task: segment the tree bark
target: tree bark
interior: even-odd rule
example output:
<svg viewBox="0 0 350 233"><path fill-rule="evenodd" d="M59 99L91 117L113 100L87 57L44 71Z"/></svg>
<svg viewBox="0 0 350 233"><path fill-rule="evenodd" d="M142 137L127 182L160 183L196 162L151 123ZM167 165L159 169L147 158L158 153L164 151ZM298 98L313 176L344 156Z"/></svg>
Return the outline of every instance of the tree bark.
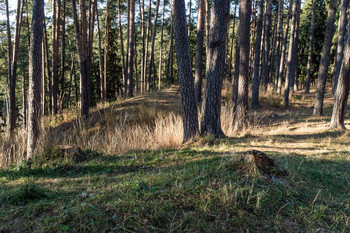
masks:
<svg viewBox="0 0 350 233"><path fill-rule="evenodd" d="M252 84L252 98L251 103L252 109L257 109L259 106L259 97L260 77L259 73L260 69L260 52L262 32L263 6L264 0L259 0L258 13L256 34L255 47L254 51L255 55L254 62L254 68Z"/></svg>
<svg viewBox="0 0 350 233"><path fill-rule="evenodd" d="M345 51L341 68L339 75L339 79L338 81L336 90L334 103L332 116L331 121L330 128L345 128L344 120L347 103L348 98L349 94L350 70L350 39L349 34L348 36L344 51Z"/></svg>
<svg viewBox="0 0 350 233"><path fill-rule="evenodd" d="M52 74L50 64L49 52L48 41L45 19L45 16L44 19L44 34L45 48L46 62L48 78L48 95L49 99L48 103L49 103L48 109L50 114L53 114L52 109L53 111L52 102L53 104L52 95Z"/></svg>
<svg viewBox="0 0 350 233"><path fill-rule="evenodd" d="M323 106L327 77L330 58L330 53L334 31L335 24L335 18L337 6L337 0L331 0L329 4L329 8L328 13L326 27L324 40L321 57L319 69L318 73L318 77L317 90L315 98L315 103L314 108L313 115L319 116L323 115Z"/></svg>
<svg viewBox="0 0 350 233"><path fill-rule="evenodd" d="M43 29L44 7L44 1L34 0L33 3L33 7L31 39L32 42L30 47L29 60L29 75L28 110L28 118L27 141L27 159L31 158L36 149L37 141L39 137L40 125L40 115L41 107L40 109L41 99L41 90L42 68L42 47Z"/></svg>
<svg viewBox="0 0 350 233"><path fill-rule="evenodd" d="M338 27L338 31L337 46L336 53L335 70L333 80L333 90L332 88L333 93L335 93L339 76L340 71L342 63L344 52L345 36L346 32L347 18L347 12L349 4L349 0L342 0L341 3L340 9L340 13Z"/></svg>
<svg viewBox="0 0 350 233"><path fill-rule="evenodd" d="M225 72L225 49L228 17L227 12L228 4L228 0L213 0L212 4L209 39L209 54L207 54L206 75L206 79L204 97L202 108L203 116L201 123L201 134L224 135L224 134L221 128L221 98L222 84Z"/></svg>
<svg viewBox="0 0 350 233"><path fill-rule="evenodd" d="M197 102L201 101L202 92L203 68L203 60L204 38L204 31L205 9L204 0L199 0L198 10L197 29L196 49L195 68L195 86L196 98Z"/></svg>
<svg viewBox="0 0 350 233"><path fill-rule="evenodd" d="M66 13L65 15L66 7L66 0L63 0L62 13L62 26L61 24L62 29L61 50L61 86L60 105L60 112L63 110L65 101L65 60L65 36L66 32L65 27L65 22Z"/></svg>
<svg viewBox="0 0 350 233"><path fill-rule="evenodd" d="M134 79L134 56L135 30L135 0L130 0L129 9L130 19L128 27L129 27L129 33L128 40L129 38L128 44L129 48L128 49L128 69L127 67L128 80L127 84L128 88L127 93L128 97L133 97Z"/></svg>
<svg viewBox="0 0 350 233"><path fill-rule="evenodd" d="M313 0L312 7L312 11L311 26L310 31L309 48L308 55L307 68L307 72L305 84L305 94L308 94L310 91L311 74L312 56L313 51L314 35L315 27L316 9L316 0Z"/></svg>
<svg viewBox="0 0 350 233"><path fill-rule="evenodd" d="M240 0L240 17L239 40L239 48L240 46L239 52L240 56L239 67L238 95L237 102L237 108L235 118L234 130L238 130L246 127L248 123L248 94L249 72L249 51L250 43L249 45L250 31L251 5L251 0Z"/></svg>
<svg viewBox="0 0 350 233"><path fill-rule="evenodd" d="M181 102L183 121L184 137L183 141L186 142L197 135L198 135L198 117L194 87L192 76L191 60L190 55L189 39L186 28L186 20L185 5L184 0L171 0L172 15L174 29L175 41L175 46L177 58L178 70L178 77L180 84L180 88Z"/></svg>
<svg viewBox="0 0 350 233"><path fill-rule="evenodd" d="M140 24L141 30L142 43L141 60L141 84L140 82L141 93L142 95L145 91L145 87L144 72L144 68L145 62L144 64L145 58L145 33L144 16L144 0L142 0L142 5L140 1L140 0L139 1L139 10L141 15L140 16L141 26Z"/></svg>

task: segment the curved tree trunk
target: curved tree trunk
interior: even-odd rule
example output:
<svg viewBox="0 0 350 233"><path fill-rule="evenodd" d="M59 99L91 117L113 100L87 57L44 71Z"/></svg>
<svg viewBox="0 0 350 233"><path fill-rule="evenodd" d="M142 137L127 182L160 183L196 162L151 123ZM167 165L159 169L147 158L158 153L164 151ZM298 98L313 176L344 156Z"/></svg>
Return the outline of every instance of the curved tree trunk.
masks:
<svg viewBox="0 0 350 233"><path fill-rule="evenodd" d="M342 0L341 3L340 9L340 13L338 27L337 49L336 51L335 72L333 79L333 90L332 88L333 93L335 93L339 76L343 58L344 52L345 36L347 21L347 11L349 4L349 0Z"/></svg>
<svg viewBox="0 0 350 233"><path fill-rule="evenodd" d="M314 110L312 115L321 116L323 113L323 106L327 77L330 58L330 53L335 25L334 26L337 6L337 0L330 0L329 7L326 27L324 41L323 45L322 52L318 74L317 93L316 91Z"/></svg>
<svg viewBox="0 0 350 233"><path fill-rule="evenodd" d="M204 31L205 9L204 0L199 0L198 12L197 31L196 49L196 53L195 76L195 87L196 97L197 103L201 101L202 92L203 68L203 58L204 38Z"/></svg>
<svg viewBox="0 0 350 233"><path fill-rule="evenodd" d="M307 66L307 72L305 84L305 94L308 94L310 91L311 73L312 57L313 49L314 35L315 27L316 9L316 0L313 0L312 9L312 11L311 26L310 31L309 48Z"/></svg>
<svg viewBox="0 0 350 233"><path fill-rule="evenodd" d="M38 138L39 137L41 108L40 106L41 102L41 90L42 68L42 47L43 29L44 7L44 1L38 0L34 0L33 5L32 25L31 38L32 43L31 43L29 55L29 75L28 110L28 117L27 140L27 157L28 159L32 157L35 150Z"/></svg>
<svg viewBox="0 0 350 233"><path fill-rule="evenodd" d="M259 94L260 78L259 74L260 68L260 49L261 45L262 29L263 9L263 5L264 1L263 0L259 0L258 13L257 23L256 36L254 53L255 53L254 63L254 67L252 85L252 97L251 104L253 109L257 109L259 105Z"/></svg>
<svg viewBox="0 0 350 233"><path fill-rule="evenodd" d="M250 43L249 45L250 31L251 4L251 0L240 0L240 16L239 39L239 48L240 46L239 52L240 56L239 67L238 95L237 102L237 107L235 119L234 129L238 130L246 127L248 123L248 96L249 74L249 51Z"/></svg>
<svg viewBox="0 0 350 233"><path fill-rule="evenodd" d="M193 82L192 75L191 60L190 56L189 39L186 28L186 22L185 5L184 0L171 0L172 16L174 29L175 41L175 46L177 58L178 70L178 77L180 84L180 88L181 102L183 121L184 137L183 141L185 142L198 135L198 116Z"/></svg>

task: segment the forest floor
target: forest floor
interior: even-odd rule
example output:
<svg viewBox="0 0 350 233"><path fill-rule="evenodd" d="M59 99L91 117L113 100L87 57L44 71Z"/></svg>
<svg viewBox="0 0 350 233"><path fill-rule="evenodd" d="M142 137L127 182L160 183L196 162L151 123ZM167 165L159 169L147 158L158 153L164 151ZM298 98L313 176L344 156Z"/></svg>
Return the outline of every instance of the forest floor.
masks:
<svg viewBox="0 0 350 233"><path fill-rule="evenodd" d="M250 128L237 134L223 130L230 137L220 138L205 137L185 145L166 146L160 149L134 149L121 153L103 152L94 144L82 146L85 160L80 162L70 159L56 158L51 151L43 155L46 159L32 164L24 163L0 170L0 232L202 232L350 232L350 132L346 130L328 130L332 108L332 98L329 93L326 97L323 117L312 117L313 93L305 96L301 91L293 95L290 106L283 106L280 97L262 93L261 108L256 112L250 111ZM176 87L164 91L138 97L110 105L111 111L98 111L92 112L89 130L98 131L102 112L110 115L104 119L106 125L122 121L127 113L130 124L134 124L143 117L145 122L153 110L164 116L172 112L177 116L180 112L179 93ZM249 174L239 170L233 165L232 158L241 153L250 150L262 151L275 160L278 165L287 171L287 176L267 176L260 173ZM67 114L61 119L51 123L53 132L70 131L74 122ZM229 93L224 93L223 99L229 99ZM345 126L350 127L348 119ZM349 112L345 118L350 119Z"/></svg>

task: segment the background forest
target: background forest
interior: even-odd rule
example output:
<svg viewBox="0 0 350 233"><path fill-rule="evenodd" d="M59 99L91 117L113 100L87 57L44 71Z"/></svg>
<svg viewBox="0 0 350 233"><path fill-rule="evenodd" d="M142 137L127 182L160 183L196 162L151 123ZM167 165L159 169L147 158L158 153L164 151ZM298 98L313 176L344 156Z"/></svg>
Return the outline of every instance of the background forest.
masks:
<svg viewBox="0 0 350 233"><path fill-rule="evenodd" d="M350 159L349 108L347 104L350 86L350 9L348 0L105 0L0 0L0 232L281 232L348 232L350 219Z"/></svg>

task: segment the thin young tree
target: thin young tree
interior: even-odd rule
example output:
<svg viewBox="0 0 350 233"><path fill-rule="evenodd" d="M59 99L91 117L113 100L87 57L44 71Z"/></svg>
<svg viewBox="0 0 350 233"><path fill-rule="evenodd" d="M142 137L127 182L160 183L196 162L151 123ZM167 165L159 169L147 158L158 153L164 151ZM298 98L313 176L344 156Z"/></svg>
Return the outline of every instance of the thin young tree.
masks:
<svg viewBox="0 0 350 233"><path fill-rule="evenodd" d="M17 74L17 63L19 47L21 27L22 18L23 10L23 5L20 0L17 1L17 8L15 28L14 44L12 48L11 33L9 15L9 9L8 0L6 0L5 3L6 8L7 24L7 44L8 48L7 52L8 66L8 83L9 99L8 104L9 106L7 128L8 126L8 133L12 134L12 133L16 127L16 98L15 94Z"/></svg>
<svg viewBox="0 0 350 233"><path fill-rule="evenodd" d="M283 25L283 20L284 4L284 0L279 0L278 10L278 14L277 33L277 44L275 60L275 67L274 86L274 90L277 90L279 78L279 68L281 60L281 47L283 36L283 31L282 33Z"/></svg>
<svg viewBox="0 0 350 233"><path fill-rule="evenodd" d="M252 82L252 96L251 105L253 109L257 109L259 106L259 97L260 77L259 73L260 69L260 52L261 44L263 17L263 10L264 0L259 0L258 10L258 14L256 30L255 48L254 51L255 56L254 61L253 79Z"/></svg>
<svg viewBox="0 0 350 233"><path fill-rule="evenodd" d="M29 80L28 103L28 116L27 139L27 157L28 159L32 157L35 151L37 143L39 136L40 127L41 103L41 90L42 68L42 47L43 29L44 7L44 1L40 0L34 0L33 3L32 26L31 27L31 44L29 54Z"/></svg>
<svg viewBox="0 0 350 233"><path fill-rule="evenodd" d="M199 131L198 122L198 116L192 74L190 51L189 43L189 39L186 28L186 19L185 4L184 0L171 0L172 16L173 24L174 28L175 44L175 48L177 57L178 73L178 77L180 85L181 104L183 121L184 137L183 142L187 142L197 135Z"/></svg>
<svg viewBox="0 0 350 233"><path fill-rule="evenodd" d="M337 0L330 0L326 25L325 34L322 51L318 75L317 90L315 98L315 103L313 113L313 115L319 116L323 115L323 105L327 78L330 59L330 53L334 31L335 25L334 26L337 7Z"/></svg>
<svg viewBox="0 0 350 233"><path fill-rule="evenodd" d="M209 53L207 54L206 75L204 98L202 107L203 117L201 123L201 134L222 135L224 134L221 128L221 98L222 84L225 72L225 49L228 17L227 12L228 4L228 0L213 0L212 2L209 37Z"/></svg>
<svg viewBox="0 0 350 233"><path fill-rule="evenodd" d="M240 9L239 46L239 69L238 92L237 105L235 117L234 129L237 130L245 128L248 122L248 96L249 74L249 55L250 45L249 41L250 35L250 29L251 7L251 0L241 0L239 5Z"/></svg>
<svg viewBox="0 0 350 233"><path fill-rule="evenodd" d="M305 84L305 94L307 94L310 92L311 74L312 57L313 49L315 27L316 11L316 0L313 0L312 5L312 9L311 26L310 31L309 48L308 55L307 68L307 72Z"/></svg>
<svg viewBox="0 0 350 233"><path fill-rule="evenodd" d="M267 0L266 7L265 17L264 22L264 27L263 46L262 66L261 80L262 78L263 85L266 90L268 84L269 78L268 79L269 69L269 65L268 65L270 53L270 46L271 26L272 4L272 0Z"/></svg>
<svg viewBox="0 0 350 233"><path fill-rule="evenodd" d="M282 45L281 54L281 58L278 75L276 75L276 79L278 79L277 90L277 94L280 95L282 90L282 78L284 74L285 66L286 55L287 43L289 31L289 22L291 18L291 16L293 5L293 0L290 0L286 23L284 33Z"/></svg>
<svg viewBox="0 0 350 233"><path fill-rule="evenodd" d="M163 50L163 43L164 29L164 25L165 9L166 5L164 1L163 4L163 11L162 16L161 33L160 50L159 59L159 63L158 74L159 78L158 83L158 90L161 90L162 71L162 66Z"/></svg>
<svg viewBox="0 0 350 233"><path fill-rule="evenodd" d="M348 35L344 50L345 51L341 68L338 81L336 90L334 103L332 116L331 121L330 128L345 128L344 120L347 103L348 98L349 94L350 70L350 39L349 35Z"/></svg>
<svg viewBox="0 0 350 233"><path fill-rule="evenodd" d="M337 85L339 75L342 64L343 57L344 53L344 49L345 39L347 20L347 12L349 4L349 0L342 0L341 2L340 9L340 13L338 27L337 50L336 48L336 52L335 69L333 80L333 90L332 88L333 93L335 93Z"/></svg>
<svg viewBox="0 0 350 233"><path fill-rule="evenodd" d="M155 12L155 14L153 26L151 41L151 45L149 57L148 75L148 79L147 92L150 92L150 88L154 88L153 85L152 72L154 60L154 52L156 33L157 27L157 23L159 10L160 0L157 0Z"/></svg>
<svg viewBox="0 0 350 233"><path fill-rule="evenodd" d="M197 30L196 48L195 67L195 87L196 97L197 103L201 101L202 90L203 70L203 59L204 39L205 9L205 4L204 0L199 0L198 5L198 9Z"/></svg>
<svg viewBox="0 0 350 233"><path fill-rule="evenodd" d="M129 26L128 47L129 45L128 51L127 70L128 78L127 85L128 87L127 92L127 96L129 97L133 97L134 81L134 57L135 49L134 51L135 35L135 0L130 0L129 5L129 15L130 13L129 23L128 28Z"/></svg>
<svg viewBox="0 0 350 233"><path fill-rule="evenodd" d="M61 4L61 0L53 0L52 2L53 6L52 27L52 102L53 100L52 107L52 112L53 114L57 114L58 110L58 90L59 62L59 50L60 20Z"/></svg>
<svg viewBox="0 0 350 233"><path fill-rule="evenodd" d="M284 99L284 103L285 105L289 105L289 99L290 89L292 85L292 79L294 79L295 73L295 69L296 65L294 56L296 55L296 42L297 38L296 37L297 33L296 32L297 26L298 10L300 6L300 0L296 0L293 5L293 12L291 25L290 38L288 55L287 64L287 68L285 82Z"/></svg>
<svg viewBox="0 0 350 233"><path fill-rule="evenodd" d="M97 30L98 38L98 42L99 60L99 68L100 86L100 97L102 102L105 102L106 100L107 95L106 90L106 86L104 78L103 66L104 66L103 60L102 49L102 40L100 27L99 14L97 7L97 0L95 4L96 12ZM72 67L71 71L72 73L72 69L75 67ZM73 65L71 66L74 66L74 62Z"/></svg>
<svg viewBox="0 0 350 233"><path fill-rule="evenodd" d="M81 29L80 29L76 5L76 1L72 0L72 9L73 17L75 32L76 43L78 52L78 57L80 69L80 107L82 121L86 119L89 113L89 102L90 104L89 98L88 79L89 79L87 55L86 47L87 30L86 26L86 22L85 1L80 1L81 7L80 12L81 10Z"/></svg>
<svg viewBox="0 0 350 233"><path fill-rule="evenodd" d="M104 46L104 61L103 59L104 65L104 72L103 70L104 78L104 82L107 82L107 78L108 60L109 42L109 35L110 25L109 8L110 0L107 0L106 10L105 27L105 39ZM124 93L126 93L126 90L124 90ZM106 90L105 90L106 92L108 91ZM107 98L107 96L104 97ZM126 87L125 83L124 84Z"/></svg>

